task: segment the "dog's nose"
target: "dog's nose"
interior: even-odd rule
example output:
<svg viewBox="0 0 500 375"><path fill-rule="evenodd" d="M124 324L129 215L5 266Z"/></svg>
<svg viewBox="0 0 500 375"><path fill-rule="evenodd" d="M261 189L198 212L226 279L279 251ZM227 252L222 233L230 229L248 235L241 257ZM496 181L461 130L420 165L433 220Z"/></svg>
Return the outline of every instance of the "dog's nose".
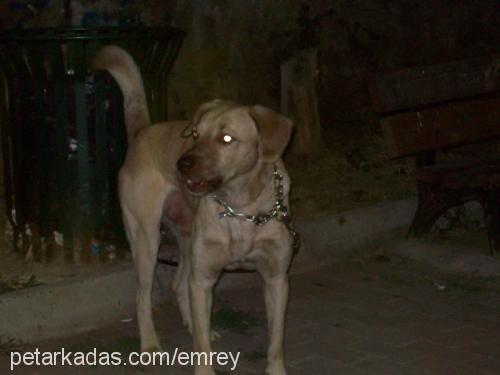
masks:
<svg viewBox="0 0 500 375"><path fill-rule="evenodd" d="M191 155L187 155L182 157L177 161L177 167L180 172L184 174L194 167L195 163L195 158Z"/></svg>

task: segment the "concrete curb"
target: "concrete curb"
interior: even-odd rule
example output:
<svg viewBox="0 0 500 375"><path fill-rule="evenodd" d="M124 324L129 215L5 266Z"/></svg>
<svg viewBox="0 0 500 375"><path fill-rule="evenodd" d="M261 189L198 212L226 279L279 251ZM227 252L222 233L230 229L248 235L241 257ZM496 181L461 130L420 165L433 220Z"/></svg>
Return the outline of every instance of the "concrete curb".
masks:
<svg viewBox="0 0 500 375"><path fill-rule="evenodd" d="M129 316L134 304L134 298L136 286L135 276L132 267L108 274L91 277L77 278L49 285L43 285L5 294L0 297L0 338L12 338L24 342L29 342L75 334L105 325L121 317L125 314Z"/></svg>
<svg viewBox="0 0 500 375"><path fill-rule="evenodd" d="M383 203L347 211L322 218L298 222L298 227L303 239L304 245L294 261L292 272L296 273L323 265L341 255L369 244L382 241L395 231L407 228L410 224L416 208L416 199L403 200Z"/></svg>
<svg viewBox="0 0 500 375"><path fill-rule="evenodd" d="M0 296L0 338L12 338L25 342L34 342L46 339L72 335L100 327L132 314L135 301L136 281L132 266L106 275L87 276L49 285L44 285L6 294ZM416 204L416 199L400 200L352 210L321 218L296 222L303 241L303 247L294 261L291 274L299 274L325 265L344 253L383 239L395 230L409 226ZM217 286L217 291L253 286L261 279L256 273L240 274L233 273L224 275ZM174 272L172 268L159 267L156 277L156 297L171 296L169 284Z"/></svg>

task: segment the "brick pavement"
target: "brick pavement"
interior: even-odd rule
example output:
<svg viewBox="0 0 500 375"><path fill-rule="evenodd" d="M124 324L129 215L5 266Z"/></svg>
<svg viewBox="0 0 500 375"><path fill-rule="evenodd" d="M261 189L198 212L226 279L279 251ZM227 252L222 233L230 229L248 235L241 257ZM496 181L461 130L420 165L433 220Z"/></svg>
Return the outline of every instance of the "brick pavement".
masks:
<svg viewBox="0 0 500 375"><path fill-rule="evenodd" d="M445 275L394 255L375 256L366 253L352 256L320 270L292 278L286 337L286 350L289 375L344 374L500 374L500 281L496 279L483 279ZM265 367L266 330L264 304L260 289L250 289L218 295L215 305L216 315L226 311L236 312L248 325L227 322L218 328L223 337L213 345L215 350L242 350L242 359L235 374L262 374ZM97 346L101 350L126 352L137 349L136 327L133 322L116 324L107 328L55 342L46 342L36 345L42 350L54 350L62 347L85 351ZM191 346L191 339L184 328L180 328L180 315L170 301L166 301L156 311L158 329L165 349L172 352L176 346L188 351ZM73 374L114 374L143 373L190 374L189 369L149 367L116 367L71 368ZM13 372L20 374L64 374L68 369L26 367ZM0 367L7 364L5 354L0 357ZM228 373L227 369L221 369L220 375ZM24 350L33 349L25 345Z"/></svg>

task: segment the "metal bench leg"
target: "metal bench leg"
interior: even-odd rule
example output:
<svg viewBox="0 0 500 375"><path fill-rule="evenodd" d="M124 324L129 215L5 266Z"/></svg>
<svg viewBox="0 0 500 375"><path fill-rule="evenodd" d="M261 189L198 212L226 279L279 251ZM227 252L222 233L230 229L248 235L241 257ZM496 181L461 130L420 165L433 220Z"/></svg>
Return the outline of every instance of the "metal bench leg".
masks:
<svg viewBox="0 0 500 375"><path fill-rule="evenodd" d="M430 231L437 220L452 207L461 205L465 202L460 197L451 190L446 189L442 189L434 185L418 182L418 206L411 225L407 234L407 238L412 237L417 238L422 236Z"/></svg>

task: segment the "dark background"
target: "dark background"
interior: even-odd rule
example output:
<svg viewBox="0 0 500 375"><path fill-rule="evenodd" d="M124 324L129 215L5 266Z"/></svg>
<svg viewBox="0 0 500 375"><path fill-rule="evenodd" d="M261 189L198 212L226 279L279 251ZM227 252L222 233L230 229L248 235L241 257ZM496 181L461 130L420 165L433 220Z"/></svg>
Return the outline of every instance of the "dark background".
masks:
<svg viewBox="0 0 500 375"><path fill-rule="evenodd" d="M500 46L500 3L496 0L314 0L310 1L288 0L92 0L86 1L46 0L9 0L0 2L0 28L44 26L92 26L133 24L139 22L149 25L171 25L185 29L189 33L172 73L169 93L171 118L189 117L200 102L217 97L226 98L245 103L259 103L279 108L279 70L281 62L303 44L304 31L300 28L299 18L304 5L310 6L310 18L326 15L315 27L316 35L306 43L318 45L318 89L322 126L329 127L339 123L366 124L371 118L371 108L365 85L366 73L392 70L414 65L439 63L490 53Z"/></svg>

